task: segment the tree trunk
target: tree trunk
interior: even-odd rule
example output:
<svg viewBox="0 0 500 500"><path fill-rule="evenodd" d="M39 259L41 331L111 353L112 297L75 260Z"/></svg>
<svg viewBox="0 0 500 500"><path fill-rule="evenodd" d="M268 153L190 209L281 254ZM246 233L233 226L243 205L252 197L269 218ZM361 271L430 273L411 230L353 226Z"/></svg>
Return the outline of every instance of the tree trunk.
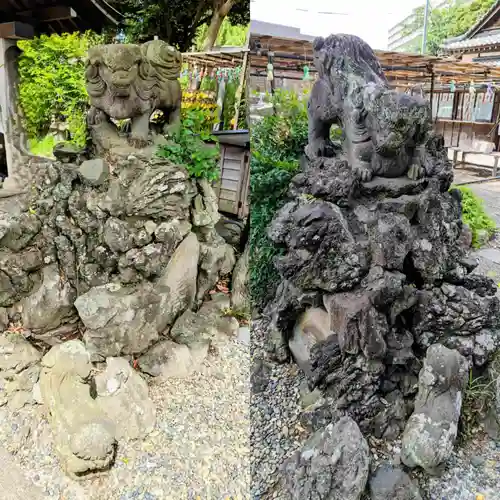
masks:
<svg viewBox="0 0 500 500"><path fill-rule="evenodd" d="M203 51L210 51L214 46L222 23L224 18L220 16L219 12L217 10L213 15L207 32L207 36L203 46Z"/></svg>
<svg viewBox="0 0 500 500"><path fill-rule="evenodd" d="M206 39L203 46L203 51L210 51L214 46L222 23L234 4L234 0L226 0L221 3L220 1L214 0L214 9L210 24L208 28L207 35Z"/></svg>

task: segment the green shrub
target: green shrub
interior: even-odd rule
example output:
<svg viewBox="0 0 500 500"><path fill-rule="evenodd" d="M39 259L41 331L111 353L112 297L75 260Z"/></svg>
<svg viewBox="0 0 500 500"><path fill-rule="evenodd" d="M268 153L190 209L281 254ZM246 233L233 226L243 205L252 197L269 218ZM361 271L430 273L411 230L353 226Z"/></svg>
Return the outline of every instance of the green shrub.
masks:
<svg viewBox="0 0 500 500"><path fill-rule="evenodd" d="M469 226L472 232L472 246L478 249L481 243L478 237L478 233L483 230L487 232L490 237L496 232L496 225L493 219L485 211L483 200L474 193L471 188L464 186L457 186L456 188L462 193L462 216L463 222Z"/></svg>
<svg viewBox="0 0 500 500"><path fill-rule="evenodd" d="M38 156L53 158L53 148L58 143L53 135L47 135L40 139L30 139L28 142L28 146L31 153Z"/></svg>
<svg viewBox="0 0 500 500"><path fill-rule="evenodd" d="M463 396L462 409L460 417L458 433L459 440L463 443L472 438L486 414L492 401L495 397L494 386L496 380L489 380L487 376L476 376L471 368ZM492 375L498 376L498 368L495 373L495 366L498 366L498 359L493 361L492 366Z"/></svg>
<svg viewBox="0 0 500 500"><path fill-rule="evenodd" d="M274 265L274 259L281 251L268 239L266 230L277 210L283 206L286 201L286 193L291 179L298 172L300 158L307 143L307 135L308 127L306 99L300 99L294 92L277 91L273 99L278 113L264 118L252 127L252 150L250 187L251 191L250 198L250 254L251 258L250 273L250 291L253 303L256 307L261 308L273 297L280 279Z"/></svg>
<svg viewBox="0 0 500 500"><path fill-rule="evenodd" d="M182 124L178 133L167 138L167 143L159 147L156 154L160 157L165 158L176 164L185 166L191 177L198 178L205 178L210 181L214 181L218 179L220 171L218 162L219 154L219 147L206 144L205 140L217 143L217 139L206 131L205 117L205 113L200 110L192 109L183 113Z"/></svg>
<svg viewBox="0 0 500 500"><path fill-rule="evenodd" d="M88 102L88 96L85 88L84 61L89 47L100 43L101 38L90 31L84 34L78 33L37 37L31 40L22 40L17 43L22 52L19 59L19 100L23 113L24 125L29 137L43 143L43 139L48 132L53 117L68 124L70 142L84 147L87 137L85 118Z"/></svg>

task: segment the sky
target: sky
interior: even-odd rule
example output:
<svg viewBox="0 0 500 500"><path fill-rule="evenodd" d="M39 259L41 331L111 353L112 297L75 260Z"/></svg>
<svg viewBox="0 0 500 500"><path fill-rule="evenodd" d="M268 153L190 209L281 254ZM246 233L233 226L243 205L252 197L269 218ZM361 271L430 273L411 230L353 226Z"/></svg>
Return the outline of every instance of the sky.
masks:
<svg viewBox="0 0 500 500"><path fill-rule="evenodd" d="M373 48L382 50L387 49L389 29L406 16L416 7L423 4L425 0L251 0L251 18L257 20L300 28L302 33L317 36L324 36L334 33L354 34L362 38Z"/></svg>

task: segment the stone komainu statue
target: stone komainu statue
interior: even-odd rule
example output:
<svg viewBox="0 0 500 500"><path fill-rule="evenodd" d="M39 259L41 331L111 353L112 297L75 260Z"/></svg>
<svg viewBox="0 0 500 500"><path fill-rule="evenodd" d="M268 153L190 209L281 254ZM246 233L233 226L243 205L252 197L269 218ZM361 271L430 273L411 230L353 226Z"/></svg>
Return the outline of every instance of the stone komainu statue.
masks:
<svg viewBox="0 0 500 500"><path fill-rule="evenodd" d="M91 107L88 117L89 128L101 125L113 130L109 118L119 120L131 118L130 143L139 147L147 145L149 134L149 125L151 114L156 110L163 111L168 126L173 127L180 122L181 88L178 79L180 74L182 59L181 53L163 41L155 40L142 45L122 44L115 44L96 46L89 50L85 71L86 85L90 98Z"/></svg>
<svg viewBox="0 0 500 500"><path fill-rule="evenodd" d="M408 174L410 178L416 179L425 175L425 146L431 127L430 107L424 99L391 90L378 60L372 49L362 40L356 36L339 34L317 39L313 43L314 61L319 77L313 87L308 105L309 117L309 143L305 152L310 159L320 156L334 156L333 145L329 139L331 125L339 124L344 132L344 148L350 164L362 181L369 181L375 175L386 177L397 177Z"/></svg>

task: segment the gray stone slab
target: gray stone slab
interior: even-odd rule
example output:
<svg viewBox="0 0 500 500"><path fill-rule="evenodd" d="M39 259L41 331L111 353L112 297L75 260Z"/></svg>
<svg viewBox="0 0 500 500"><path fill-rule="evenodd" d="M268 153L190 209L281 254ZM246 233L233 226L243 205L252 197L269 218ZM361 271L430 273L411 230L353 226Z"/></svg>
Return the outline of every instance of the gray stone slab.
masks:
<svg viewBox="0 0 500 500"><path fill-rule="evenodd" d="M475 253L477 257L488 260L494 263L499 264L500 264L500 249L494 248L484 248L479 250Z"/></svg>

